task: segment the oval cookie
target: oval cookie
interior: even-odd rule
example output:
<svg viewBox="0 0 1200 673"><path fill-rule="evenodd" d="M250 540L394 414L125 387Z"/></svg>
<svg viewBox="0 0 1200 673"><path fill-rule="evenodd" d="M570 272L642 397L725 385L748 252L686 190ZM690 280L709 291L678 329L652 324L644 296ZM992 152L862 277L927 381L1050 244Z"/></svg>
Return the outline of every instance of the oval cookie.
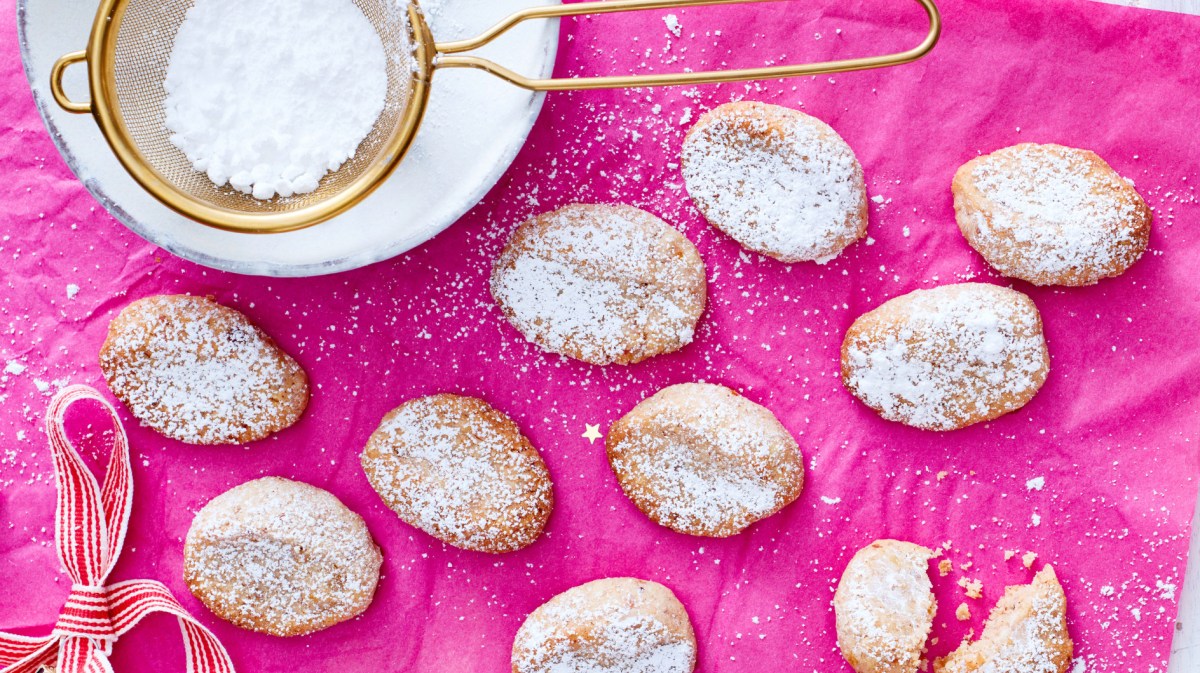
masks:
<svg viewBox="0 0 1200 673"><path fill-rule="evenodd" d="M335 496L317 487L273 476L244 483L213 499L197 514L187 534L184 555L184 578L191 592L218 616L246 629L281 636L304 635L360 615L372 602L383 559L362 518L344 506Z"/></svg>
<svg viewBox="0 0 1200 673"><path fill-rule="evenodd" d="M862 168L850 147L830 126L815 118L790 108L754 102L735 102L718 107L702 116L686 135L680 159L688 194L708 221L746 248L788 263L804 261L828 262L866 234L868 219L867 197Z"/></svg>
<svg viewBox="0 0 1200 673"><path fill-rule="evenodd" d="M256 441L294 424L305 410L309 397L308 377L298 363L241 313L206 298L181 295L152 296L131 303L111 323L99 356L100 366L111 390L143 424L171 438L193 444L235 444Z"/></svg>
<svg viewBox="0 0 1200 673"><path fill-rule="evenodd" d="M669 589L658 583L629 578L612 578L593 581L573 588L549 600L529 615L515 637L512 655L512 673L690 673L696 665L696 644L693 629L684 607Z"/></svg>
<svg viewBox="0 0 1200 673"><path fill-rule="evenodd" d="M969 161L957 171L952 185L957 222L968 242L1001 274L1040 285L1082 286L1124 273L1147 250L1153 214L1133 186L1093 152L1058 145L1020 144Z"/></svg>
<svg viewBox="0 0 1200 673"><path fill-rule="evenodd" d="M369 481L387 505L404 521L449 544L465 549L493 553L509 552L529 545L539 537L554 505L551 478L542 458L511 419L482 400L449 394L412 399L386 415L368 442L360 458Z"/></svg>
<svg viewBox="0 0 1200 673"><path fill-rule="evenodd" d="M519 226L496 261L491 278L491 292L506 318L523 336L545 350L597 365L635 363L656 355L673 352L690 343L706 303L705 265L694 246L680 233L652 214L626 205L575 205L533 218Z"/></svg>
<svg viewBox="0 0 1200 673"><path fill-rule="evenodd" d="M607 456L623 491L650 519L679 533L726 538L794 502L803 488L803 458L796 442L769 410L720 385L689 383L668 387L642 402L612 426L606 438Z"/></svg>
<svg viewBox="0 0 1200 673"><path fill-rule="evenodd" d="M846 661L859 673L917 673L921 668L926 641L931 631L936 609L936 602L928 572L928 561L933 555L932 550L911 543L893 540L879 540L855 553L839 581L834 600L838 644Z"/></svg>
<svg viewBox="0 0 1200 673"><path fill-rule="evenodd" d="M1066 617L1066 597L1052 567L1047 566L1035 576L1032 584L1007 587L1003 596L990 614L978 642L966 641L955 651L935 662L934 673L988 673L992 671L1015 671L1035 673L1065 673L1070 669L1073 655L1073 642L1068 632Z"/></svg>
<svg viewBox="0 0 1200 673"><path fill-rule="evenodd" d="M842 378L848 390L886 419L929 430L953 430L996 418L1026 405L1043 385L1049 369L1049 360L1039 312L1030 298L1018 291L987 284L965 283L914 292L891 300L858 318L846 333L841 352Z"/></svg>

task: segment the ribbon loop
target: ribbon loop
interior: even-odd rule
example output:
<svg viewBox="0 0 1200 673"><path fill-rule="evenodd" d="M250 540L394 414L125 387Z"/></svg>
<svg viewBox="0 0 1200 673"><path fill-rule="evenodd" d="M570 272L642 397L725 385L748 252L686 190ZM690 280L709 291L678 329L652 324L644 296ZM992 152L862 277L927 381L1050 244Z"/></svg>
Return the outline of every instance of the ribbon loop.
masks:
<svg viewBox="0 0 1200 673"><path fill-rule="evenodd" d="M132 501L132 475L127 437L115 409L92 388L76 385L62 389L52 400L45 420L58 488L55 528L58 554L74 583L50 637L33 638L0 632L0 673L36 673L47 665L57 665L57 673L114 673L108 659L114 642L147 615L159 611L177 616L185 643L188 673L236 673L226 650L211 632L186 612L163 583L147 580L136 580L104 585L123 547ZM101 487L68 438L64 424L66 411L75 401L90 400L100 403L112 420L112 445L106 474Z"/></svg>
<svg viewBox="0 0 1200 673"><path fill-rule="evenodd" d="M115 408L92 388L75 385L62 389L52 400L45 419L46 431L51 445L58 487L56 526L57 549L61 560L76 584L101 586L115 564L124 540L132 498L132 477L127 438ZM84 463L67 435L65 421L66 410L77 401L92 400L104 409L112 425L112 447L102 488Z"/></svg>

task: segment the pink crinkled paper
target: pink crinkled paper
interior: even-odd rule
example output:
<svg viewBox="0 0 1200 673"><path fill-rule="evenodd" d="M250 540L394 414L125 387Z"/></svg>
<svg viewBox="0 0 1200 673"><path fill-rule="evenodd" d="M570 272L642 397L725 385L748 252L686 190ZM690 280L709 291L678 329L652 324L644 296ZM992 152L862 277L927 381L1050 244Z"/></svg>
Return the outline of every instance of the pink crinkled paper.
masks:
<svg viewBox="0 0 1200 673"><path fill-rule="evenodd" d="M11 0L0 4L0 144L0 628L36 635L49 631L68 588L53 550L53 472L39 423L50 393L66 381L104 387L96 359L108 322L128 301L155 293L210 294L252 316L307 368L315 387L312 405L296 427L248 448L182 446L126 419L135 458L135 505L129 535L113 579L159 578L223 640L241 671L504 671L514 634L526 614L559 591L599 577L631 575L662 582L679 594L697 628L701 672L848 671L836 649L830 598L851 553L878 537L895 537L946 548L955 570L936 580L939 608L931 654L943 654L981 621L1006 584L1030 580L1019 556L1029 551L1056 567L1066 589L1077 653L1087 671L1162 671L1167 664L1200 469L1196 417L1200 394L1200 248L1196 184L1200 177L1200 18L1080 2L941 2L947 28L928 58L896 69L768 82L672 89L551 94L527 146L491 195L448 231L408 255L358 271L304 281L237 277L182 262L134 236L104 212L67 170L41 124L20 65ZM1035 298L1053 355L1049 382L1028 407L988 424L939 435L883 421L845 392L837 374L841 335L857 315L907 291L966 280L1003 283L967 245L954 223L949 186L955 167L982 152L1029 140L1093 148L1133 182L1156 212L1150 252L1126 275L1081 290L1013 286ZM503 321L488 294L488 270L511 228L524 218L574 201L631 203L661 215L695 241L709 267L711 302L696 341L681 352L629 367L595 367L538 352ZM307 637L285 640L243 631L217 619L189 594L181 578L183 538L198 507L237 483L267 474L296 478L327 488L364 517L385 554L384 576L374 603L361 618ZM717 104L744 97L802 109L830 123L857 150L872 195L870 237L826 266L780 263L748 253L702 221L683 189L676 158L691 119ZM606 428L642 398L669 384L700 379L728 384L773 410L801 444L808 467L806 490L795 504L732 539L684 537L654 525L621 494L599 443L582 438L587 423ZM359 451L385 411L414 396L439 391L479 395L513 416L543 453L555 479L557 505L544 538L525 551L493 557L449 548L400 522L371 490L358 464ZM661 12L565 21L558 74L659 71L867 54L914 45L925 27L910 1L872 0L676 10L679 35ZM116 644L113 661L121 672L183 670L174 620L157 616ZM983 582L982 600L966 599L959 578ZM963 600L972 606L969 623L953 617Z"/></svg>

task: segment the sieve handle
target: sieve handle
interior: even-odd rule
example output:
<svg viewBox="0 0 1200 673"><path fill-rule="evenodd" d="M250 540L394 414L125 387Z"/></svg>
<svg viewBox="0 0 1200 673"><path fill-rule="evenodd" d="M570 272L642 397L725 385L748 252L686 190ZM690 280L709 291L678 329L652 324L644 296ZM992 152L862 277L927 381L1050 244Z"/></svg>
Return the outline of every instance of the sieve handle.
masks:
<svg viewBox="0 0 1200 673"><path fill-rule="evenodd" d="M779 1L775 0L608 0L530 8L514 13L475 38L436 44L435 68L473 68L483 70L520 87L535 91L553 91L718 83L759 79L770 79L886 67L915 61L929 52L937 42L941 31L941 16L933 0L915 0L928 15L929 27L926 37L920 44L910 50L885 55L833 61L730 70L641 75L538 79L527 78L485 58L467 55L454 55L487 45L521 23L529 20L559 18L584 15L708 5L727 5Z"/></svg>
<svg viewBox="0 0 1200 673"><path fill-rule="evenodd" d="M75 102L68 97L63 88L63 77L66 70L70 65L81 62L86 62L86 51L77 51L62 56L53 65L50 76L50 87L53 97L60 107L69 112L79 114L92 112L91 102L83 103Z"/></svg>

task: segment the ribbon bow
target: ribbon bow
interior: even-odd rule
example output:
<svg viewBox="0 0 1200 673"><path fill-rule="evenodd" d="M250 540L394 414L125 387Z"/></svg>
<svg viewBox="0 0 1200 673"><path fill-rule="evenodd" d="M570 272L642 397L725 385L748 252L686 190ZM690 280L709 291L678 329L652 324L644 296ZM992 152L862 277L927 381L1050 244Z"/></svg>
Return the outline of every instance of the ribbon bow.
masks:
<svg viewBox="0 0 1200 673"><path fill-rule="evenodd" d="M134 580L105 585L123 545L131 508L133 487L127 437L114 408L92 388L77 385L64 388L53 399L45 419L51 449L58 492L55 522L57 552L74 583L51 635L39 638L0 633L0 673L35 673L46 666L55 666L58 673L113 673L108 659L114 642L147 615L159 611L177 616L185 644L188 673L235 673L229 655L215 636L183 609L164 584L149 580ZM79 400L93 400L101 403L113 421L113 446L102 488L66 436L64 417L68 407Z"/></svg>

